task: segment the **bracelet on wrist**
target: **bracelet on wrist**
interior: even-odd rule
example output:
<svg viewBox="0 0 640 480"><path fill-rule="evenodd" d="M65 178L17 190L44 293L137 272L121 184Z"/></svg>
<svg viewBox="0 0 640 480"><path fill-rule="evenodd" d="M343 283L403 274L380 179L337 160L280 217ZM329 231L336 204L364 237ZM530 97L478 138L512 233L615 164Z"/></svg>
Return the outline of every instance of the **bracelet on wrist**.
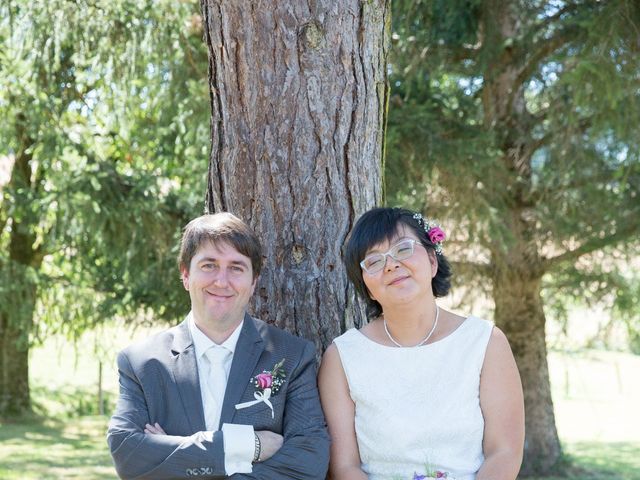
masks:
<svg viewBox="0 0 640 480"><path fill-rule="evenodd" d="M261 443L260 439L256 433L254 433L255 448L254 451L253 463L258 462L259 462L261 453Z"/></svg>

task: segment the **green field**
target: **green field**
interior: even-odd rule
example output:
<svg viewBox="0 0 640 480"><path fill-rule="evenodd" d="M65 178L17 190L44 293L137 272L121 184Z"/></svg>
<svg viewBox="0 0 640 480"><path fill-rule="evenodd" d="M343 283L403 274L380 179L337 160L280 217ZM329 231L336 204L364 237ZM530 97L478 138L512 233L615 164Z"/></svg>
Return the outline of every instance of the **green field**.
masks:
<svg viewBox="0 0 640 480"><path fill-rule="evenodd" d="M73 479L96 480L117 478L112 467L105 440L107 417L99 415L98 389L99 365L97 358L103 358L103 395L106 413L112 410L117 384L113 352L130 342L132 338L147 335L143 330L135 334L109 331L88 334L73 348L64 339L54 338L40 348L34 350L31 358L33 391L38 415L33 421L0 424L0 479ZM594 350L579 350L571 352L551 351L549 361L557 424L570 466L565 469L565 479L610 480L640 480L640 383L637 376L640 371L640 357L625 353Z"/></svg>
<svg viewBox="0 0 640 480"><path fill-rule="evenodd" d="M0 427L0 479L24 480L22 479L74 479L97 480L116 478L105 442L106 417L78 417L67 421L48 421L25 424L5 424Z"/></svg>

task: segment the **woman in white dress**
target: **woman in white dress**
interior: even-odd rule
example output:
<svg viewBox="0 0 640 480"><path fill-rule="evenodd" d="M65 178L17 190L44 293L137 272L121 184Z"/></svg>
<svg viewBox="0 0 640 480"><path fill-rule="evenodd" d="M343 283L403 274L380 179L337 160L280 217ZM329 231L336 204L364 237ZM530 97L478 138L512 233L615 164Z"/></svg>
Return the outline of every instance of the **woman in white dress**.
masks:
<svg viewBox="0 0 640 480"><path fill-rule="evenodd" d="M443 478L461 480L514 480L521 465L524 439L524 412L522 388L516 364L505 335L486 321L472 316L465 318L439 308L434 300L449 293L451 270L441 250L445 234L436 224L411 211L397 208L376 208L364 214L357 222L346 246L345 261L349 277L359 294L366 300L370 322L359 330L353 329L338 337L325 353L319 373L319 385L322 403L332 440L330 470L332 479L404 479Z"/></svg>

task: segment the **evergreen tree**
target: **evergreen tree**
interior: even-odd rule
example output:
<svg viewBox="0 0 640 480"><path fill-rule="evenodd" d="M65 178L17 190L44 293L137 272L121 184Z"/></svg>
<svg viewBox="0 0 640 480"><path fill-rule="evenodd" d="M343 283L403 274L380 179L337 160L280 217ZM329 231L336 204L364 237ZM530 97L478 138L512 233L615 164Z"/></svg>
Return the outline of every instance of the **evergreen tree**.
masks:
<svg viewBox="0 0 640 480"><path fill-rule="evenodd" d="M640 170L637 120L640 116L640 41L640 4L627 0L590 1L422 0L395 0L387 170L388 187L393 203L409 204L456 227L448 244L459 278L471 288L485 288L495 302L495 323L507 334L519 365L525 393L526 419L525 474L549 472L561 456L555 424L546 356L544 287L568 285L564 292L586 296L592 288L616 292L614 252L637 248L640 229ZM591 258L597 252L603 252L606 268L579 260Z"/></svg>
<svg viewBox="0 0 640 480"><path fill-rule="evenodd" d="M151 310L156 318L172 319L184 313L186 299L180 293L175 264L175 245L181 226L201 209L205 185L203 177L193 172L206 168L209 116L206 103L206 51L202 43L201 21L196 2L130 2L125 0L32 2L19 0L0 5L0 163L0 416L14 416L29 410L28 347L50 333L60 331L72 335L114 316L130 319Z"/></svg>

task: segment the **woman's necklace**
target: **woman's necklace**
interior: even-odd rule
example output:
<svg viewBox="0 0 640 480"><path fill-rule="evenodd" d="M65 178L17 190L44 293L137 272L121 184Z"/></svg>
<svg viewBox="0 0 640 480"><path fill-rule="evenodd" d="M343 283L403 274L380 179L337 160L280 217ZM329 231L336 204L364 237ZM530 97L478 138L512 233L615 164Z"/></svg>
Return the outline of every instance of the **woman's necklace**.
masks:
<svg viewBox="0 0 640 480"><path fill-rule="evenodd" d="M436 312L435 319L433 325L431 329L424 339L420 342L412 347L406 347L397 342L392 336L389 331L387 325L385 317L383 320L384 329L388 337L391 341L393 343L398 347L403 348L413 348L421 346L427 342L430 338L434 332L437 326L439 315L439 308L436 304Z"/></svg>

